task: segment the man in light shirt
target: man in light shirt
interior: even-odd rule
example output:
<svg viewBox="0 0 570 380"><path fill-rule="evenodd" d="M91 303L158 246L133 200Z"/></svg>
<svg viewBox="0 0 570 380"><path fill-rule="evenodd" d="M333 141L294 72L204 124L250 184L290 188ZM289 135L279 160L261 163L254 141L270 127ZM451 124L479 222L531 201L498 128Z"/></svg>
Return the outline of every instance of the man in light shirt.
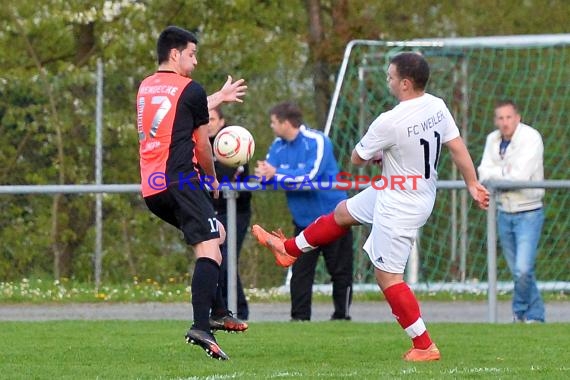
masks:
<svg viewBox="0 0 570 380"><path fill-rule="evenodd" d="M544 220L543 201L544 189L517 189L498 192L498 233L503 253L513 277L514 285L512 308L514 322L534 323L545 321L545 311L543 302L536 283L535 268L538 244ZM535 129L521 122L521 117L514 101L507 100L496 103L494 121L497 129L488 135L481 164L478 168L480 180L504 180L537 181L543 180L543 143L540 133Z"/></svg>

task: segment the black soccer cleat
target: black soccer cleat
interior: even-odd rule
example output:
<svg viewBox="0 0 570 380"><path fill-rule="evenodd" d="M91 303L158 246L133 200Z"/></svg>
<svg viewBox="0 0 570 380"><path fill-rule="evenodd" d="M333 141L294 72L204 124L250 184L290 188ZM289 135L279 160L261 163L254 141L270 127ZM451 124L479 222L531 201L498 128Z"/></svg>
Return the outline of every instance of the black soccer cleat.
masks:
<svg viewBox="0 0 570 380"><path fill-rule="evenodd" d="M218 344L214 337L211 333L193 328L192 328L186 333L185 338L187 343L190 344L198 345L212 358L220 360L229 360L229 356L224 352Z"/></svg>
<svg viewBox="0 0 570 380"><path fill-rule="evenodd" d="M209 320L210 328L213 330L220 330L228 332L242 332L248 329L248 324L245 322L233 316L233 314L230 310L225 315L221 316L216 316L212 315Z"/></svg>

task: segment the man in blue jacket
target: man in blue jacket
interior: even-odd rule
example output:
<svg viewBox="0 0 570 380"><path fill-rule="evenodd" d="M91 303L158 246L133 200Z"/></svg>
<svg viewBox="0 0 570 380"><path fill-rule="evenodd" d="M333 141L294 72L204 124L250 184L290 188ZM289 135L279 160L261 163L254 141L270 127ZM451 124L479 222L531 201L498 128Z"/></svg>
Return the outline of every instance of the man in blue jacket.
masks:
<svg viewBox="0 0 570 380"><path fill-rule="evenodd" d="M335 181L339 171L337 162L334 156L332 143L322 132L310 129L303 125L302 112L296 104L289 102L276 104L270 111L271 126L276 136L270 148L265 161L258 161L255 173L263 182L278 181L283 189L295 184L305 184L301 188L328 189L330 190L307 190L286 192L288 206L292 215L296 235L318 217L332 212L338 203L347 198L346 192L332 189L331 183ZM351 232L331 244L313 250L309 253L300 256L293 266L290 288L292 306L291 311L292 320L308 321L311 317L311 306L312 290L317 262L322 251L326 267L331 277L333 292L334 313L330 316L332 320L350 320L349 310L352 298L353 256Z"/></svg>

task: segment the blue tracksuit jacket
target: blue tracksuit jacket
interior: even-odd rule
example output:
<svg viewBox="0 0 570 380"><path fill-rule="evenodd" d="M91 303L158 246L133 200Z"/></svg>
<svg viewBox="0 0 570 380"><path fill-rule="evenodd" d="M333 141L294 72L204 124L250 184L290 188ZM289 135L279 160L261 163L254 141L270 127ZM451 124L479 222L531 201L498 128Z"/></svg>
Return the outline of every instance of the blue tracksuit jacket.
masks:
<svg viewBox="0 0 570 380"><path fill-rule="evenodd" d="M333 153L333 147L329 138L319 131L307 128L303 124L295 140L289 142L281 138L276 138L270 147L266 158L267 162L276 168L276 174L273 180L289 182L304 183L302 188L307 189L313 188L318 189L317 185L309 185L310 181L322 183L321 188L335 189L329 184L336 181L336 176L339 172L338 165ZM295 224L302 228L306 227L319 216L332 212L338 203L347 198L347 192L339 190L310 191L286 191L288 205Z"/></svg>

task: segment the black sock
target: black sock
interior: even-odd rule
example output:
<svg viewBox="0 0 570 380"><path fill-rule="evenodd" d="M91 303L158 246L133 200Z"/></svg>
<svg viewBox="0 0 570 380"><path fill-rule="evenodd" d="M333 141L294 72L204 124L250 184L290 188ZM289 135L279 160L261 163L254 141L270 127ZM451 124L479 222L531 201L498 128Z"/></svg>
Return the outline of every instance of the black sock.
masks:
<svg viewBox="0 0 570 380"><path fill-rule="evenodd" d="M193 327L205 331L210 331L209 322L210 309L214 303L216 296L216 292L219 273L219 266L213 259L202 257L197 260L195 265L191 287L193 312L194 318Z"/></svg>
<svg viewBox="0 0 570 380"><path fill-rule="evenodd" d="M223 276L227 274L220 270L219 272L218 283L215 300L212 306L212 315L218 317L226 315L228 310L224 297L222 289L222 285L221 285L224 281Z"/></svg>

